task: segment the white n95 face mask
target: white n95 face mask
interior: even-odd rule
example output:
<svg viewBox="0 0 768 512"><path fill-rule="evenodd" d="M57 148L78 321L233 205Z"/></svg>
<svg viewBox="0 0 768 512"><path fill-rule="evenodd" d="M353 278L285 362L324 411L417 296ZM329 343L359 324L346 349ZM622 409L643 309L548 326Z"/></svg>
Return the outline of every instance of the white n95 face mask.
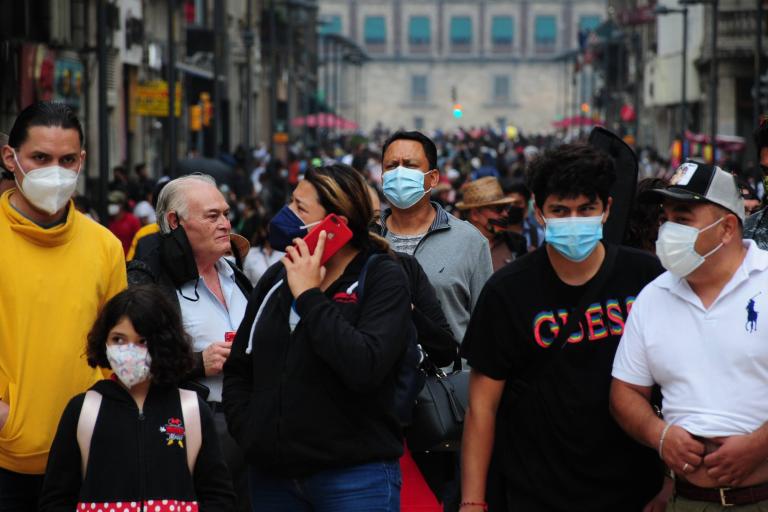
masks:
<svg viewBox="0 0 768 512"><path fill-rule="evenodd" d="M683 278L695 271L709 257L723 246L722 242L710 252L702 256L695 251L695 244L699 234L719 224L725 218L723 217L708 226L701 229L672 222L666 222L661 226L656 243L656 253L660 260L663 267L679 278Z"/></svg>
<svg viewBox="0 0 768 512"><path fill-rule="evenodd" d="M76 171L59 166L50 166L25 172L19 162L14 150L14 159L19 169L24 176L24 180L21 184L16 180L17 185L24 196L30 203L39 209L53 215L64 208L76 189L80 168Z"/></svg>

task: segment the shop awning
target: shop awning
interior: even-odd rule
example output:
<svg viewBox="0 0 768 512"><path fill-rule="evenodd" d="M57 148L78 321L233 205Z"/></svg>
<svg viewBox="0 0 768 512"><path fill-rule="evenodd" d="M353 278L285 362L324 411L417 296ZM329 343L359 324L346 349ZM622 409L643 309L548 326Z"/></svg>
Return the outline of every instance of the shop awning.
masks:
<svg viewBox="0 0 768 512"><path fill-rule="evenodd" d="M307 116L294 118L291 123L293 127L301 127L305 126L313 128L331 128L349 131L359 129L359 124L353 121L331 113L318 113L316 114L311 114Z"/></svg>

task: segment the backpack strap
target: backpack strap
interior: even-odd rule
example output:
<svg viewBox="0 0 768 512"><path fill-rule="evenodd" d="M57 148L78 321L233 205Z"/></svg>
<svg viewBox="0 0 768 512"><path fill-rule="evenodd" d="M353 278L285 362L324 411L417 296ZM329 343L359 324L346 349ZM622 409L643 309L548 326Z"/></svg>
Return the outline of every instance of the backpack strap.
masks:
<svg viewBox="0 0 768 512"><path fill-rule="evenodd" d="M183 420L185 428L187 462L190 474L194 475L194 468L202 443L201 421L198 396L194 391L179 389L180 398Z"/></svg>
<svg viewBox="0 0 768 512"><path fill-rule="evenodd" d="M284 278L281 278L273 285L262 300L255 316L249 333L248 342L245 353L247 354L251 354L253 347L253 338L256 327L259 320L268 301L271 297L280 287L284 282Z"/></svg>
<svg viewBox="0 0 768 512"><path fill-rule="evenodd" d="M102 399L102 395L94 390L88 390L85 395L77 425L76 436L80 450L81 460L81 476L84 481L89 459L90 447L95 425L99 412Z"/></svg>

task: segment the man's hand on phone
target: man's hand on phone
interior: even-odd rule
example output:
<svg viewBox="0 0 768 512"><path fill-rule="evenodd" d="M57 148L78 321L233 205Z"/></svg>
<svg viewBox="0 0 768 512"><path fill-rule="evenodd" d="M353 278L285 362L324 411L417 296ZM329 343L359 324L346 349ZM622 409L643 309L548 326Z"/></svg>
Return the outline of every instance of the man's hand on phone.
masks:
<svg viewBox="0 0 768 512"><path fill-rule="evenodd" d="M319 287L325 276L326 268L320 264L325 248L327 233L323 230L319 236L318 243L312 255L305 241L300 238L294 239L294 245L287 247L285 256L282 260L287 272L288 284L294 298L297 298L307 290Z"/></svg>
<svg viewBox="0 0 768 512"><path fill-rule="evenodd" d="M0 400L0 430L4 427L9 415L10 409L9 405L5 402Z"/></svg>
<svg viewBox="0 0 768 512"><path fill-rule="evenodd" d="M221 374L223 370L223 366L230 354L232 343L230 342L215 342L210 345L202 352L204 372L207 377L214 376Z"/></svg>

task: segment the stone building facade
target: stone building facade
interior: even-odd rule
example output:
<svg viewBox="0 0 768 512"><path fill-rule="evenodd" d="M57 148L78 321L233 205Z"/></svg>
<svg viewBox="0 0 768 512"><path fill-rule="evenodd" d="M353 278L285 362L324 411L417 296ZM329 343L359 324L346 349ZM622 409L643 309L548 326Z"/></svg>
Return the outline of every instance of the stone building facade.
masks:
<svg viewBox="0 0 768 512"><path fill-rule="evenodd" d="M355 90L348 78L341 85L341 114L358 121L363 130L371 130L379 124L387 128L414 128L428 130L486 126L497 128L512 125L528 133L552 132L552 123L574 111L572 95L567 90L573 75L573 62L568 58L579 47L579 31L596 28L606 16L606 2L601 0L320 0L320 19L325 21L322 31L343 35L364 48L371 60L363 66L359 96L344 92ZM456 104L461 106L460 118L454 113Z"/></svg>

